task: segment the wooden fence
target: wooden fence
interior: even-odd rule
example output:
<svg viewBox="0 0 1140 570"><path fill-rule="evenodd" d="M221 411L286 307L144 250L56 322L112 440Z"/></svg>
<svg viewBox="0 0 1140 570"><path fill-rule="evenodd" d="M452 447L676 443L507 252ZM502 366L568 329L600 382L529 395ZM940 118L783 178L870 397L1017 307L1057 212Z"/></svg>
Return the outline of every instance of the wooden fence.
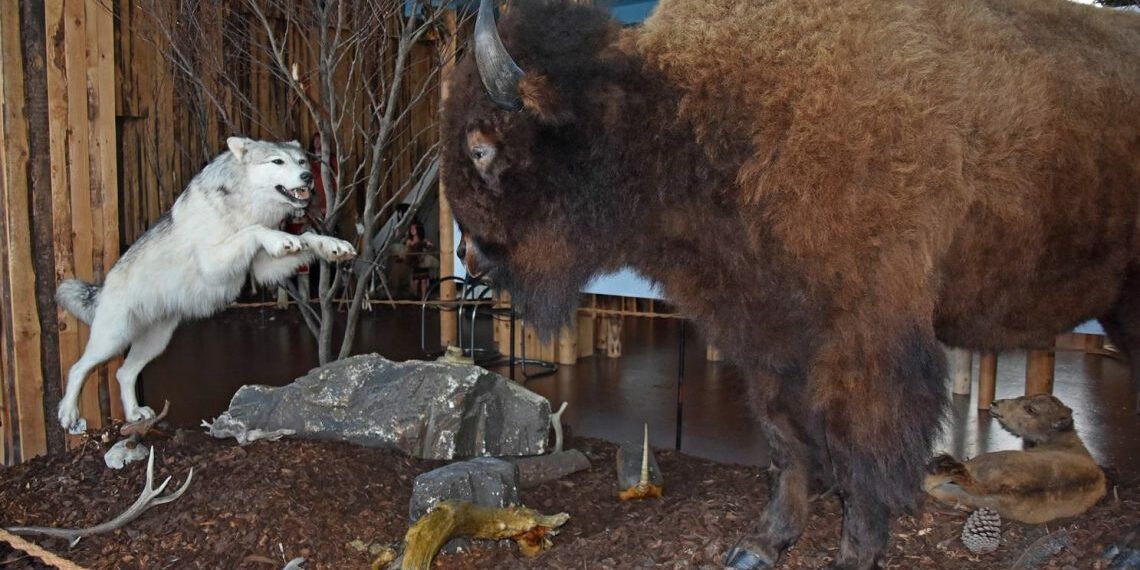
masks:
<svg viewBox="0 0 1140 570"><path fill-rule="evenodd" d="M3 142L0 146L0 173L3 177L0 246L5 258L0 273L0 303L2 307L2 389L0 393L0 454L6 464L65 447L64 434L55 425L53 404L60 399L63 372L76 359L86 339L74 317L57 310L53 295L57 279L67 276L98 280L115 261L120 250L115 127L114 23L111 12L92 0L26 0L4 3L0 11L0 75L3 79ZM94 421L114 411L100 405L100 393L116 393L111 365L91 378L81 400L81 412Z"/></svg>

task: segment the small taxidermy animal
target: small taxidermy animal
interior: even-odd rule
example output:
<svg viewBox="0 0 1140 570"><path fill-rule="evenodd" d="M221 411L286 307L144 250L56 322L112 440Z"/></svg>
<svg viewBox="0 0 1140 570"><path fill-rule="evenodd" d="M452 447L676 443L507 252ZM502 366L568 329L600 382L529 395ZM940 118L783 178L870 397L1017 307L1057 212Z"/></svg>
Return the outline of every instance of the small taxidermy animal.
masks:
<svg viewBox="0 0 1140 570"><path fill-rule="evenodd" d="M1025 450L986 453L963 463L948 455L937 456L928 464L923 489L940 501L994 510L1005 518L1033 524L1079 515L1096 503L1106 492L1105 476L1074 429L1071 409L1051 395L1036 395L994 402L990 413L1009 431L1035 445Z"/></svg>

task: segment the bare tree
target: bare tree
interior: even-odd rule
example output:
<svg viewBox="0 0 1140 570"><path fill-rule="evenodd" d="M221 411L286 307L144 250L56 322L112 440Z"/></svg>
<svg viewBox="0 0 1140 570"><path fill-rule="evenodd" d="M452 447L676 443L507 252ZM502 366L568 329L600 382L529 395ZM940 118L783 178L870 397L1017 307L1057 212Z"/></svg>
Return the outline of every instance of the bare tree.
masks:
<svg viewBox="0 0 1140 570"><path fill-rule="evenodd" d="M322 232L356 235L341 236L357 243L360 254L356 261L339 267L320 261L318 307L298 301L305 323L318 340L320 364L346 356L350 351L369 286L391 240L402 236L412 216L405 216L384 241L372 243L378 229L409 196L414 196L413 213L422 199L431 195L439 168L435 113L438 103L440 72L455 54L444 48L457 27L448 2L436 0L237 0L227 3L200 0L143 0L154 31L154 43L172 67L184 109L193 115L198 139L182 141L186 151L204 161L227 134L246 133L286 141L307 128L320 138L320 181L327 207L311 221ZM338 295L347 288L351 295L345 332L334 352L334 322ZM302 300L296 289L290 286L293 299Z"/></svg>

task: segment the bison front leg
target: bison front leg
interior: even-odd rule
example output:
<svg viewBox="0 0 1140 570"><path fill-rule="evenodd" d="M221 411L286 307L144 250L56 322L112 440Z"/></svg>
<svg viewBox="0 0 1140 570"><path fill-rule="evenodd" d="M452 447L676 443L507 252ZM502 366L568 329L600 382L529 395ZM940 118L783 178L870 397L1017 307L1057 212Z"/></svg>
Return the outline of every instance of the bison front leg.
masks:
<svg viewBox="0 0 1140 570"><path fill-rule="evenodd" d="M862 570L880 566L887 546L891 514L913 507L926 461L941 421L947 397L944 384L945 360L929 324L909 323L891 325L888 319L877 319L877 325L836 335L818 356L810 382L811 400L824 417L828 450L843 502L843 523L839 554L832 568Z"/></svg>
<svg viewBox="0 0 1140 570"><path fill-rule="evenodd" d="M759 410L771 457L769 472L770 500L760 518L746 535L738 540L727 556L726 565L735 570L748 570L773 568L781 554L800 537L810 513L810 496L813 473L819 467L811 460L818 454L813 452L814 443L809 431L804 426L803 416L809 415L802 399L802 386L779 386L767 381L760 385L769 395L759 396ZM770 392L776 392L779 396L772 398Z"/></svg>

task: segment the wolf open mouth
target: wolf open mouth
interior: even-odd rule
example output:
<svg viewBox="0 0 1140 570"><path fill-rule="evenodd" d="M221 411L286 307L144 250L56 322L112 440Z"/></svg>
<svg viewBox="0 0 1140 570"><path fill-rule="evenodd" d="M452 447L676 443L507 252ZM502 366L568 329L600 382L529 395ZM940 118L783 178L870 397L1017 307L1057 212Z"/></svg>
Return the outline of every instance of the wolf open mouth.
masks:
<svg viewBox="0 0 1140 570"><path fill-rule="evenodd" d="M275 189L289 200L302 205L307 204L310 198L310 186L304 186L288 189L281 185L276 185Z"/></svg>

